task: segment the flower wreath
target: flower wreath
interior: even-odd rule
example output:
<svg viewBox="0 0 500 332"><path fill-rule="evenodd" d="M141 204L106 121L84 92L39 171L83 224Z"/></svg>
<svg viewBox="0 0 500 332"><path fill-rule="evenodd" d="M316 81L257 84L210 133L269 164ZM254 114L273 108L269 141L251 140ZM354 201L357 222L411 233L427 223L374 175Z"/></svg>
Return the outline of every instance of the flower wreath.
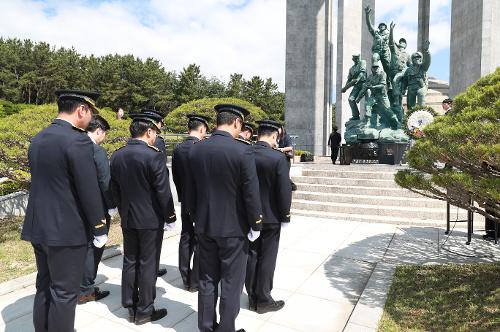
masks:
<svg viewBox="0 0 500 332"><path fill-rule="evenodd" d="M439 115L434 111L432 107L428 106L416 106L411 109L405 114L404 123L404 129L407 135L413 138L420 138L424 136L423 130L425 126L433 122L435 117Z"/></svg>

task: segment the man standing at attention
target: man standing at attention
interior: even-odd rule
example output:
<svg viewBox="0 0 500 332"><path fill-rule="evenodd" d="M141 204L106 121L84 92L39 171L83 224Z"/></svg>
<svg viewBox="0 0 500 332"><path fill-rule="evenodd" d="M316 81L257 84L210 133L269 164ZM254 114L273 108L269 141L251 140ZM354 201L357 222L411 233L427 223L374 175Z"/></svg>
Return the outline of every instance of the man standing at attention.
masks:
<svg viewBox="0 0 500 332"><path fill-rule="evenodd" d="M107 241L106 221L100 195L93 155L93 144L83 128L87 127L94 113L99 113L94 101L100 96L96 93L70 90L57 90L58 116L52 123L33 138L29 147L28 155L31 177L31 188L21 238L32 243L37 264L36 293L34 300L33 319L35 331L74 332L75 310L87 252L88 243L93 238L94 245L100 249Z"/></svg>
<svg viewBox="0 0 500 332"><path fill-rule="evenodd" d="M185 199L187 188L189 172L189 166L188 155L190 150L194 144L204 138L208 130L208 124L209 118L201 115L188 114L188 129L189 135L184 142L181 143L174 149L172 157L172 173L174 182L177 190L179 203L181 201L181 210L182 228L179 245L179 269L185 289L193 292L198 290L198 254L197 243L192 219L188 213L186 207ZM193 256L193 267L191 270L191 259Z"/></svg>
<svg viewBox="0 0 500 332"><path fill-rule="evenodd" d="M137 113L130 115L132 122L130 126L131 137L126 146L116 151L113 155L111 161L111 185L113 198L117 204L121 220L124 254L122 276L122 306L128 309L130 322L140 325L150 321L156 321L167 315L167 308L156 309L154 305L158 264L158 236L165 229L170 230L174 228L176 218L172 198L164 154L153 145L160 130L158 124L161 118L154 114Z"/></svg>
<svg viewBox="0 0 500 332"><path fill-rule="evenodd" d="M248 240L253 241L259 236L262 225L262 213L258 183L252 147L236 140L241 131L244 119L250 113L244 108L236 105L223 104L215 106L217 117L217 128L210 138L194 144L189 153L190 171L190 191L188 197L188 211L194 220L199 246L199 283L198 306L198 326L201 332L235 332L235 320L240 310L240 297L245 278L245 269L248 251ZM216 307L219 281L221 285L221 291L219 308L220 322L216 322Z"/></svg>
<svg viewBox="0 0 500 332"><path fill-rule="evenodd" d="M290 221L290 213L292 190L289 178L289 171L287 159L284 153L272 148L277 139L280 126L278 122L270 120L258 121L258 139L253 147L261 197L261 201L263 213L263 225L260 237L250 245L245 284L249 298L249 309L254 310L261 314L272 311L280 310L286 304L281 300L275 301L271 295L278 251L281 227L287 225Z"/></svg>
<svg viewBox="0 0 500 332"><path fill-rule="evenodd" d="M97 177L106 219L106 228L109 233L111 217L107 211L115 207L111 196L110 183L110 169L109 162L106 151L101 145L105 139L107 131L110 129L109 123L102 117L95 114L87 128L87 133L93 143L93 155L97 173ZM94 246L92 242L89 242L84 272L80 288L80 295L78 299L78 304L83 304L90 301L97 301L104 298L109 295L109 291L101 291L98 287L94 287L98 266L101 260L104 249L104 246L100 248Z"/></svg>
<svg viewBox="0 0 500 332"><path fill-rule="evenodd" d="M167 272L167 268L160 268L161 249L163 241L164 233L165 232L161 231L156 235L158 235L157 242L157 276L160 277L164 276ZM157 123L158 128L163 128L164 124L163 120L165 116L165 113L161 111L154 108L147 108L140 111L144 114L150 114L154 119L161 119ZM153 145L161 151L165 157L165 162L167 162L167 156L166 145L164 140L162 136L157 135L156 139ZM168 203L173 205L173 197L171 202ZM169 175L169 171L167 166L167 175Z"/></svg>

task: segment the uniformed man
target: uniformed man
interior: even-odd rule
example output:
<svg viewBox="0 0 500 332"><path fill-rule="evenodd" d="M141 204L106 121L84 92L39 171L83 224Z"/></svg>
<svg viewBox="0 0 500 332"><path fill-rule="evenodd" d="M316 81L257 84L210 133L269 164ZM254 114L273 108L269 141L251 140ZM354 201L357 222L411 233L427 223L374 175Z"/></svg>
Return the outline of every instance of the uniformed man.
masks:
<svg viewBox="0 0 500 332"><path fill-rule="evenodd" d="M28 150L28 155L31 177L31 187L21 239L32 242L37 265L36 294L34 299L33 320L35 331L74 332L75 309L89 241L93 238L93 242L96 247L102 247L107 240L107 229L99 189L93 155L93 144L83 128L87 127L94 113L99 113L94 101L99 95L95 93L71 90L57 90L58 117L51 124L36 135L32 140Z"/></svg>
<svg viewBox="0 0 500 332"><path fill-rule="evenodd" d="M246 109L236 105L222 104L216 106L217 116L217 128L210 138L194 144L189 153L191 188L187 197L188 209L194 221L199 245L199 285L198 308L198 326L201 332L215 331L235 332L235 320L239 312L240 297L245 278L245 271L248 249L248 238L252 241L258 237L262 224L262 212L254 157L251 146L234 140L240 133L245 118L249 113ZM221 292L219 309L220 323L216 324L216 308L219 281L221 284Z"/></svg>
<svg viewBox="0 0 500 332"><path fill-rule="evenodd" d="M342 141L341 135L338 131L338 128L335 124L332 129L333 129L333 132L329 135L328 144L328 145L331 149L331 159L333 164L335 164L336 160L337 159L341 141Z"/></svg>
<svg viewBox="0 0 500 332"><path fill-rule="evenodd" d="M106 151L101 145L105 140L107 131L110 129L109 123L104 118L99 115L95 115L86 129L88 135L93 143L93 157L97 172L97 177L105 214L107 231L109 232L111 217L108 212L109 209L113 209L115 205L112 200L110 186L110 169L109 162ZM80 287L80 294L78 300L78 304L83 304L90 301L97 301L104 298L110 294L108 290L101 291L98 287L94 287L98 266L101 260L104 249L104 246L100 248L95 247L92 242L89 242L84 272Z"/></svg>
<svg viewBox="0 0 500 332"><path fill-rule="evenodd" d="M167 268L160 268L161 246L162 248L163 238L164 234L162 230L158 233L157 246L158 247L157 254L157 266L158 264L157 272L157 276L160 277L164 276L167 272ZM165 116L165 113L159 110L152 108L147 108L140 111L146 114L150 114L157 119L160 119L157 124L161 129L164 125L163 120ZM160 150L165 156L165 161L167 160L167 156L166 145L164 139L158 134L154 144L154 146ZM167 174L169 174L168 167L167 168ZM173 205L173 197L171 203Z"/></svg>
<svg viewBox="0 0 500 332"><path fill-rule="evenodd" d="M453 100L451 98L447 98L442 101L442 107L445 113L446 114L450 113L452 108Z"/></svg>
<svg viewBox="0 0 500 332"><path fill-rule="evenodd" d="M194 230L193 221L188 214L184 197L187 190L189 165L188 156L190 150L194 144L204 138L208 130L208 124L209 118L205 116L194 114L188 114L188 128L189 136L174 149L172 157L172 173L174 182L177 190L179 203L181 201L181 210L182 228L179 245L179 269L185 289L193 292L198 290L198 263L197 242ZM191 259L193 256L193 268L191 268Z"/></svg>
<svg viewBox="0 0 500 332"><path fill-rule="evenodd" d="M253 141L252 141L255 129L255 126L248 122L245 122L243 125L242 130L239 136L241 139L245 140L250 143L253 144Z"/></svg>
<svg viewBox="0 0 500 332"><path fill-rule="evenodd" d="M173 228L176 219L164 154L153 145L160 130L158 124L160 120L159 115L139 113L129 115L133 120L130 126L131 137L126 146L116 151L111 158L111 185L113 197L118 206L123 234L124 255L122 277L122 306L129 309L129 321L139 325L151 321L159 320L168 314L166 309L155 309L154 302L156 291L155 287L158 265L158 234L163 232L164 228L168 230Z"/></svg>
<svg viewBox="0 0 500 332"><path fill-rule="evenodd" d="M290 213L292 190L289 178L289 171L287 159L284 153L272 148L277 139L280 123L270 120L258 121L258 136L257 141L253 147L255 156L256 167L259 183L261 202L263 214L263 225L259 239L250 244L245 283L249 299L249 309L254 310L261 314L266 312L280 310L286 304L281 300L275 301L271 295L278 251L281 227L287 225L290 221Z"/></svg>

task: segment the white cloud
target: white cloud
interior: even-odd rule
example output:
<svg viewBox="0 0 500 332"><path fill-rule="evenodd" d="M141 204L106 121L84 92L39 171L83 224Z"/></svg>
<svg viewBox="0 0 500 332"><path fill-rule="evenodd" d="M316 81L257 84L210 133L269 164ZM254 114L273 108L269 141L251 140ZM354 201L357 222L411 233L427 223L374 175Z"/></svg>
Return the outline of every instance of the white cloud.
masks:
<svg viewBox="0 0 500 332"><path fill-rule="evenodd" d="M0 12L4 13L0 22L0 36L48 42L56 46L73 47L82 54L104 55L109 53L130 54L143 58L152 57L159 59L167 70L179 71L190 63L200 64L203 74L227 80L230 74L236 72L242 73L248 78L253 75L273 78L284 91L286 31L286 0L160 0L140 1L110 0L103 2L92 0L64 1L58 0L33 1L26 0L0 0ZM417 26L417 0L376 0L376 22L383 20L388 23L392 20L397 23L395 38L406 37L409 52L416 50ZM449 47L449 15L450 0L431 0L431 51L435 53Z"/></svg>
<svg viewBox="0 0 500 332"><path fill-rule="evenodd" d="M49 1L0 1L0 12L10 14L4 15L0 23L0 29L2 37L28 38L35 41L45 41L57 46L69 47L74 46L80 53L102 55L110 53L127 54L131 53L142 58L153 57L159 59L167 70L179 70L191 63L199 64L204 74L226 80L232 72L241 72L247 77L258 74L262 77L272 77L283 89L284 83L286 2L282 0L254 0L248 3L244 0L198 0L190 2L183 0L153 0L148 3L120 2L114 1L91 5L85 2ZM49 16L43 12L52 8Z"/></svg>

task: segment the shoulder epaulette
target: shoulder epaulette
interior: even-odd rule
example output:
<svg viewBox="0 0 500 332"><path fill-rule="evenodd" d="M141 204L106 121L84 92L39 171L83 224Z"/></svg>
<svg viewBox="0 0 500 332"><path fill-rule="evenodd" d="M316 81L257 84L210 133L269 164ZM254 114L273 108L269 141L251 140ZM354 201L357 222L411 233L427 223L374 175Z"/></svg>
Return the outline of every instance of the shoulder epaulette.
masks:
<svg viewBox="0 0 500 332"><path fill-rule="evenodd" d="M147 146L152 149L158 152L161 152L160 149L159 149L156 147L148 144Z"/></svg>
<svg viewBox="0 0 500 332"><path fill-rule="evenodd" d="M72 126L72 128L76 130L81 132L86 133L86 130L75 126Z"/></svg>
<svg viewBox="0 0 500 332"><path fill-rule="evenodd" d="M236 138L234 139L245 144L249 145L253 145L253 143L249 141L238 137L239 138Z"/></svg>

